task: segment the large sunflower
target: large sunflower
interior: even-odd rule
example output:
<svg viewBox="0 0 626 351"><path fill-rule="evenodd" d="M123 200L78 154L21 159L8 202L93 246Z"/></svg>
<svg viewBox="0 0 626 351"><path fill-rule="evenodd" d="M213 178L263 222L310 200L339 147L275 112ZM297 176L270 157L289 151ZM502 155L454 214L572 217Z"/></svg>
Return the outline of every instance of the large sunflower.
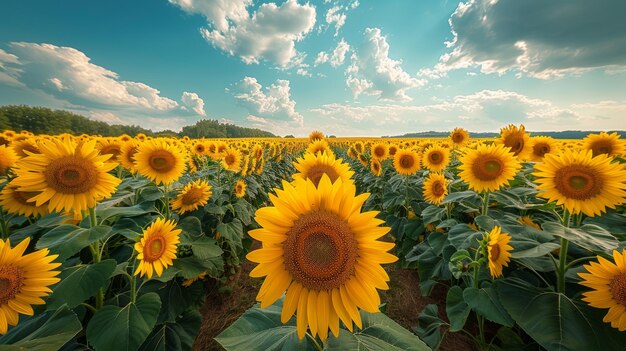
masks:
<svg viewBox="0 0 626 351"><path fill-rule="evenodd" d="M172 210L177 210L181 214L187 212L196 210L198 207L206 205L212 194L211 185L210 186L206 180L198 180L197 181L191 182L185 185L181 192L171 203Z"/></svg>
<svg viewBox="0 0 626 351"><path fill-rule="evenodd" d="M40 153L40 151L35 138L24 138L20 140L15 140L11 143L11 147L20 158L26 157L32 153Z"/></svg>
<svg viewBox="0 0 626 351"><path fill-rule="evenodd" d="M609 134L605 132L601 132L600 134L589 134L583 139L584 149L593 151L593 157L604 153L608 156L617 156L626 154L626 147L623 140L620 140L620 135L615 132Z"/></svg>
<svg viewBox="0 0 626 351"><path fill-rule="evenodd" d="M227 147L223 152L222 165L224 169L230 171L235 172L239 172L241 168L241 164L242 156L240 151L232 147Z"/></svg>
<svg viewBox="0 0 626 351"><path fill-rule="evenodd" d="M532 147L530 137L525 131L525 126L521 124L519 128L512 124L511 124L506 127L501 129L501 135L499 139L496 139L496 143L508 147L513 154L521 161L527 160L532 152Z"/></svg>
<svg viewBox="0 0 626 351"><path fill-rule="evenodd" d="M481 144L474 150L470 150L460 157L461 164L459 167L460 172L459 177L464 181L469 184L469 188L479 192L486 191L496 191L513 179L518 170L521 168L519 161L515 158L508 147L493 144L487 145Z"/></svg>
<svg viewBox="0 0 626 351"><path fill-rule="evenodd" d="M352 332L354 323L361 329L362 323L358 308L374 313L379 311L380 298L376 289L388 289L388 276L381 264L396 262L397 258L388 252L394 247L393 243L376 241L390 231L389 227L377 227L385 221L376 218L377 211L361 213L361 207L370 194L355 196L356 188L352 182L343 182L340 178L332 184L327 176L323 176L317 188L310 180L296 179L293 185L283 180L283 190L275 189L277 195L269 194L273 206L261 208L256 212L255 218L262 228L250 231L250 235L263 243L263 247L248 254L247 259L260 264L249 274L253 277L266 277L257 296L263 308L273 304L286 290L286 295L280 319L285 324L297 310L297 335L302 340L308 327L312 335L319 335L323 341L327 338L329 329L337 337L340 319Z"/></svg>
<svg viewBox="0 0 626 351"><path fill-rule="evenodd" d="M174 144L165 139L160 138L145 141L139 146L137 152L134 154L135 166L138 172L158 184L171 184L180 178L185 171L187 160L187 153Z"/></svg>
<svg viewBox="0 0 626 351"><path fill-rule="evenodd" d="M492 278L496 278L502 275L502 271L503 267L507 267L510 260L511 255L510 251L513 249L509 244L511 237L507 234L501 232L501 228L496 225L488 235L488 245L487 249L488 257L488 265Z"/></svg>
<svg viewBox="0 0 626 351"><path fill-rule="evenodd" d="M299 173L294 174L292 178L296 179L300 178L309 179L317 186L325 173L333 183L338 177L345 181L350 180L354 173L350 168L350 166L341 159L336 159L334 154L324 152L315 154L309 153L305 153L303 157L298 159L294 162L294 166Z"/></svg>
<svg viewBox="0 0 626 351"><path fill-rule="evenodd" d="M307 148L307 152L313 154L322 153L327 152L325 153L331 154L333 153L327 141L323 139L322 139L311 142Z"/></svg>
<svg viewBox="0 0 626 351"><path fill-rule="evenodd" d="M591 262L583 267L589 272L577 273L584 280L579 283L594 290L583 293L584 297L581 299L593 307L604 309L609 309L603 320L606 323L610 323L612 327L622 331L626 331L626 249L619 253L616 249L613 252L614 263L602 257L598 256L598 262Z"/></svg>
<svg viewBox="0 0 626 351"><path fill-rule="evenodd" d="M532 152L530 155L530 160L536 162L542 161L546 154L551 153L555 153L558 151L558 147L557 143L553 138L545 136L536 136L531 138Z"/></svg>
<svg viewBox="0 0 626 351"><path fill-rule="evenodd" d="M122 152L122 144L119 139L115 138L102 138L97 143L96 147L102 155L111 155L110 161L114 161L119 162L119 156Z"/></svg>
<svg viewBox="0 0 626 351"><path fill-rule="evenodd" d="M152 278L154 272L159 278L165 269L173 264L173 261L176 257L177 246L180 241L179 236L182 230L178 229L174 229L176 225L173 220L166 220L163 218L158 218L147 228L143 231L143 235L140 241L135 244L135 249L138 253L137 258L139 262L134 275L142 274L140 276L147 275L148 279Z"/></svg>
<svg viewBox="0 0 626 351"><path fill-rule="evenodd" d="M450 153L448 149L443 147L437 146L431 146L424 151L423 156L422 162L423 166L433 172L439 172L444 170L447 166L450 161Z"/></svg>
<svg viewBox="0 0 626 351"><path fill-rule="evenodd" d="M5 186L0 193L0 208L4 209L7 212L12 214L28 216L42 216L48 213L48 208L45 206L37 206L33 203L28 201L31 197L37 196L38 192L26 192L18 191L16 186L11 182Z"/></svg>
<svg viewBox="0 0 626 351"><path fill-rule="evenodd" d="M456 128L450 133L450 138L456 147L463 146L468 143L469 137L469 132L466 130L462 128Z"/></svg>
<svg viewBox="0 0 626 351"><path fill-rule="evenodd" d="M371 157L382 161L388 157L388 145L384 143L380 142L375 144L371 147Z"/></svg>
<svg viewBox="0 0 626 351"><path fill-rule="evenodd" d="M4 145L0 145L0 175L6 175L9 168L13 167L13 166L18 159L17 155L12 148L7 147Z"/></svg>
<svg viewBox="0 0 626 351"><path fill-rule="evenodd" d="M59 263L51 263L59 255L49 255L48 249L43 249L24 255L31 239L27 237L12 249L9 240L0 240L0 334L5 335L9 325L14 326L18 324L19 314L34 316L32 305L38 305L46 303L41 298L51 293L49 286L61 281L56 277L61 271L52 270L62 265Z"/></svg>
<svg viewBox="0 0 626 351"><path fill-rule="evenodd" d="M121 147L121 152L118 158L118 160L122 165L125 168L130 172L134 174L137 170L136 169L134 156L138 151L140 142L132 139L123 144Z"/></svg>
<svg viewBox="0 0 626 351"><path fill-rule="evenodd" d="M428 202L437 205L443 201L448 193L447 183L448 182L443 174L437 173L430 173L428 177L425 180L423 186L423 191L424 199Z"/></svg>
<svg viewBox="0 0 626 351"><path fill-rule="evenodd" d="M420 159L419 154L411 150L404 149L400 149L395 153L393 161L393 165L397 173L404 175L411 175L416 173L420 168Z"/></svg>
<svg viewBox="0 0 626 351"><path fill-rule="evenodd" d="M607 207L612 208L626 201L626 170L623 165L615 162L611 163L612 159L603 153L593 158L591 150L576 152L566 150L558 155L548 154L542 163L535 166L534 174L537 178L539 196L558 203L556 205L563 205L570 213L575 214L582 212L589 216L600 215Z"/></svg>
<svg viewBox="0 0 626 351"><path fill-rule="evenodd" d="M121 181L107 172L116 167L118 163L108 162L110 155L100 155L95 146L95 140L78 144L72 140L65 138L39 142L41 154L33 154L18 161L16 170L17 178L12 181L19 191L28 193L37 192L38 194L30 198L29 202L35 202L35 206L41 206L47 203L49 211L63 212L73 210L76 214L96 206L96 202L111 196Z"/></svg>

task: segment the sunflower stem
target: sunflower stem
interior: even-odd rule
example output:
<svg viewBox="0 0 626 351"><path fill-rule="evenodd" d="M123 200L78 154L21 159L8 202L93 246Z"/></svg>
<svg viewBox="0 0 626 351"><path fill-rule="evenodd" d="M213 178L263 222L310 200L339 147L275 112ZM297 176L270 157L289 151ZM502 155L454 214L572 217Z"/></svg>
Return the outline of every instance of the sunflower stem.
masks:
<svg viewBox="0 0 626 351"><path fill-rule="evenodd" d="M567 271L568 267L567 262L567 255L569 243L567 239L561 237L561 246L559 254L559 266L557 272L557 293L565 293L565 275ZM570 214L568 210L564 209L563 220L563 224L567 229L570 225Z"/></svg>
<svg viewBox="0 0 626 351"><path fill-rule="evenodd" d="M163 186L164 198L165 202L164 205L165 219L168 220L170 219L170 209L169 192L169 188L167 184L164 184Z"/></svg>
<svg viewBox="0 0 626 351"><path fill-rule="evenodd" d="M10 234L8 226L8 221L6 218L5 212L4 211L0 211L1 215L1 223L2 235L2 239L5 240L8 238L9 238Z"/></svg>
<svg viewBox="0 0 626 351"><path fill-rule="evenodd" d="M317 337L314 337L309 333L307 331L306 335L313 343L316 349L320 351L323 351L323 347L319 344L316 338Z"/></svg>
<svg viewBox="0 0 626 351"><path fill-rule="evenodd" d="M485 191L483 195L483 199L482 208L481 214L486 216L488 214L489 206L489 199L490 193L489 191Z"/></svg>
<svg viewBox="0 0 626 351"><path fill-rule="evenodd" d="M406 175L405 178L405 205L407 213L407 217L410 210L409 198L408 193L408 189L409 175Z"/></svg>
<svg viewBox="0 0 626 351"><path fill-rule="evenodd" d="M94 265L95 264L99 263L101 260L100 241L98 240L89 246L93 256ZM95 309L98 310L103 306L104 302L104 291L101 287L97 292L95 298ZM90 226L92 228L96 227L97 225L96 211L95 207L91 207L93 208L89 208Z"/></svg>

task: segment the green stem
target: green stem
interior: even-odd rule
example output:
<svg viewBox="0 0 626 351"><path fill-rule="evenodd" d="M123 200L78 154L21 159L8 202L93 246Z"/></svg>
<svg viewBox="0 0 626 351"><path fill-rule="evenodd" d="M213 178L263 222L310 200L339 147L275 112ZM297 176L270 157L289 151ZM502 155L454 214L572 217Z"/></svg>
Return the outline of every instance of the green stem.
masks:
<svg viewBox="0 0 626 351"><path fill-rule="evenodd" d="M569 243L567 239L561 237L561 246L559 254L559 264L557 272L557 293L565 293L565 275L567 271L568 267L567 262L567 255ZM570 215L569 211L565 208L563 216L563 225L568 228L570 224Z"/></svg>
<svg viewBox="0 0 626 351"><path fill-rule="evenodd" d="M484 317L476 312L476 316L478 321L479 333L479 340L481 349L486 344L485 340L484 327ZM479 288L479 282L478 277L479 273L480 265L474 265L474 272L473 287L477 289ZM480 254L482 246L480 246L475 253L474 262L478 262L478 258Z"/></svg>
<svg viewBox="0 0 626 351"><path fill-rule="evenodd" d="M321 345L318 342L315 337L314 337L309 333L307 331L306 335L313 343L316 349L316 350L323 351L323 349Z"/></svg>
<svg viewBox="0 0 626 351"><path fill-rule="evenodd" d="M131 270L130 281L130 295L131 301L132 303L136 302L137 289L136 284L136 276L134 273L137 259L136 256Z"/></svg>
<svg viewBox="0 0 626 351"><path fill-rule="evenodd" d="M89 246L93 256L94 265L100 262L101 258L100 241L98 240ZM102 288L97 291L95 299L95 309L98 310L103 306L104 302L104 291ZM97 226L97 220L95 207L89 209L90 227L93 228Z"/></svg>
<svg viewBox="0 0 626 351"><path fill-rule="evenodd" d="M94 315L97 311L94 307L89 304L85 303L82 303L80 304L90 310Z"/></svg>
<svg viewBox="0 0 626 351"><path fill-rule="evenodd" d="M8 224L8 220L6 220L6 217L4 211L0 211L1 215L1 220L2 238L4 240L6 240L10 235Z"/></svg>
<svg viewBox="0 0 626 351"><path fill-rule="evenodd" d="M489 206L489 197L490 193L489 191L485 191L483 195L482 211L481 212L482 215L486 215L488 214Z"/></svg>
<svg viewBox="0 0 626 351"><path fill-rule="evenodd" d="M595 259L597 257L593 256L589 256L591 257L584 257L573 260L566 265L566 271L578 263L586 261Z"/></svg>
<svg viewBox="0 0 626 351"><path fill-rule="evenodd" d="M408 213L410 209L409 199L408 192L408 181L409 177L407 174L405 177L405 205L407 213L407 217L408 217Z"/></svg>
<svg viewBox="0 0 626 351"><path fill-rule="evenodd" d="M170 219L170 212L169 193L169 188L167 184L164 184L163 186L164 198L165 202L164 206L165 212L165 219L168 220Z"/></svg>

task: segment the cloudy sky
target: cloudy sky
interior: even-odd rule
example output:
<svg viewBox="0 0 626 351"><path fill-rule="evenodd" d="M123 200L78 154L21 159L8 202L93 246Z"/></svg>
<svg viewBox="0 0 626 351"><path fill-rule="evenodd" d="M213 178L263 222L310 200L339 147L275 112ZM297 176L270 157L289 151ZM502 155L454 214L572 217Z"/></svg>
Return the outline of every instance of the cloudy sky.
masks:
<svg viewBox="0 0 626 351"><path fill-rule="evenodd" d="M435 0L323 0L306 2L302 0L127 0L89 1L3 0L0 9L0 104L29 104L69 110L109 123L135 124L155 130L169 129L178 130L205 117L260 128L279 134L307 135L313 129L340 136L376 136L428 130L447 131L459 125L473 131L495 131L509 123L523 123L532 131L577 129L596 130L626 129L626 2L622 0L471 0L467 2Z"/></svg>

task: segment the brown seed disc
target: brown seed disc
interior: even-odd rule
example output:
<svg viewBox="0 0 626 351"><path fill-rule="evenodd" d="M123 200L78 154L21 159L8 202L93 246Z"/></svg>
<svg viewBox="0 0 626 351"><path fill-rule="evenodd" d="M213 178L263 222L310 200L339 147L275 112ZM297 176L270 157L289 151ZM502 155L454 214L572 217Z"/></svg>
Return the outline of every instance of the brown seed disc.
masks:
<svg viewBox="0 0 626 351"><path fill-rule="evenodd" d="M98 177L98 170L92 161L76 156L66 156L61 158L51 161L44 173L47 184L57 192L67 194L74 194L85 193L92 189L97 185Z"/></svg>
<svg viewBox="0 0 626 351"><path fill-rule="evenodd" d="M409 169L413 167L415 163L415 161L412 155L406 154L404 155L402 155L399 161L400 166L404 169Z"/></svg>
<svg viewBox="0 0 626 351"><path fill-rule="evenodd" d="M443 163L443 155L438 151L431 151L428 156L429 162L436 165L441 163L442 161Z"/></svg>
<svg viewBox="0 0 626 351"><path fill-rule="evenodd" d="M307 170L304 176L312 181L315 185L317 187L323 175L326 174L329 178L332 184L338 177L339 179L339 175L333 167L329 165L321 164L315 164Z"/></svg>
<svg viewBox="0 0 626 351"><path fill-rule="evenodd" d="M599 155L602 154L612 155L613 147L613 143L609 140L598 140L591 143L590 147L592 151L592 153L594 157Z"/></svg>
<svg viewBox="0 0 626 351"><path fill-rule="evenodd" d="M600 175L592 169L586 166L576 165L570 165L557 170L555 173L554 180L555 186L560 193L568 198L579 200L586 200L594 197L601 193L604 182Z"/></svg>
<svg viewBox="0 0 626 351"><path fill-rule="evenodd" d="M193 186L186 193L181 196L181 201L183 205L193 205L198 203L203 197L203 192L201 188Z"/></svg>
<svg viewBox="0 0 626 351"><path fill-rule="evenodd" d="M324 210L308 212L295 221L293 226L287 233L287 240L283 243L285 266L287 270L297 282L301 283L304 287L315 290L328 290L339 287L347 281L354 273L358 250L358 244L347 222L336 214Z"/></svg>
<svg viewBox="0 0 626 351"><path fill-rule="evenodd" d="M172 170L175 166L177 161L175 156L170 152L166 150L157 150L152 152L149 158L149 163L152 169L160 173L166 173Z"/></svg>
<svg viewBox="0 0 626 351"><path fill-rule="evenodd" d="M143 250L144 257L143 261L149 262L153 262L157 260L162 256L165 251L166 245L165 239L160 235L162 234L158 233L149 237L144 245L144 252Z"/></svg>
<svg viewBox="0 0 626 351"><path fill-rule="evenodd" d="M511 148L511 152L516 156L521 152L523 151L525 145L523 135L524 137L524 133L520 132L516 133L513 133L507 136L504 141L504 145Z"/></svg>
<svg viewBox="0 0 626 351"><path fill-rule="evenodd" d="M19 293L22 286L24 278L22 269L11 265L5 266L0 266L0 306L4 305L14 298Z"/></svg>
<svg viewBox="0 0 626 351"><path fill-rule="evenodd" d="M609 284L610 289L613 299L618 303L626 306L626 273L621 272L613 278Z"/></svg>
<svg viewBox="0 0 626 351"><path fill-rule="evenodd" d="M134 156L138 151L138 147L136 146L134 146L127 152L125 156L127 161L132 164L135 162Z"/></svg>
<svg viewBox="0 0 626 351"><path fill-rule="evenodd" d="M435 181L432 186L432 192L436 197L440 197L444 195L445 191L445 188L443 184L439 181Z"/></svg>
<svg viewBox="0 0 626 351"><path fill-rule="evenodd" d="M504 165L501 159L497 157L490 155L479 155L475 160L472 166L472 172L475 177L482 181L491 181L497 179L504 171Z"/></svg>
<svg viewBox="0 0 626 351"><path fill-rule="evenodd" d="M548 143L544 143L540 142L542 143L536 143L533 147L533 154L538 157L542 158L548 153L551 151L550 146Z"/></svg>
<svg viewBox="0 0 626 351"><path fill-rule="evenodd" d="M385 151L384 147L380 146L379 146L374 149L374 155L375 153L376 157L381 158L385 156Z"/></svg>
<svg viewBox="0 0 626 351"><path fill-rule="evenodd" d="M491 251L491 261L495 262L496 261L497 261L500 255L500 246L496 243L497 244L490 245Z"/></svg>
<svg viewBox="0 0 626 351"><path fill-rule="evenodd" d="M121 149L119 145L106 145L100 150L100 154L103 155L109 154L112 155L110 159L110 161L114 161L118 159L118 157L121 153Z"/></svg>

